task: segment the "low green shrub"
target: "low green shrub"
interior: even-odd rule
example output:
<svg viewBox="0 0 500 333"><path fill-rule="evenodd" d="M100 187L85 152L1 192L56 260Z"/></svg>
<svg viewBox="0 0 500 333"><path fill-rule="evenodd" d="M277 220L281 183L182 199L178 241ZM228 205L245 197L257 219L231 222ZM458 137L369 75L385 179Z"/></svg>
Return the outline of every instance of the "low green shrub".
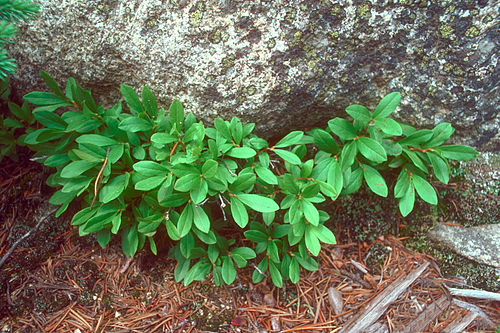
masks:
<svg viewBox="0 0 500 333"><path fill-rule="evenodd" d="M470 160L478 154L473 148L457 145L442 145L455 131L449 123L441 123L433 129L418 130L389 118L400 102L400 93L394 92L383 98L373 112L360 105L352 105L345 110L353 120L334 118L328 122L328 127L307 132L293 131L273 145L252 133L255 124L243 124L236 116L230 121L215 119L214 126L207 126L190 113L186 114L180 101L173 101L167 112L158 106L156 98L147 86L143 88L140 96L129 85L120 86L124 101L108 109L95 103L90 92L77 85L74 79L69 78L63 91L49 75L42 71L42 77L52 92L33 92L26 95L25 100L36 106L32 114L43 127L28 134L24 139L46 166L55 168L56 172L49 177L48 184L58 188L49 201L61 206L56 215L61 215L74 200L81 200L82 208L70 222L78 227L80 236L96 233L99 244L105 248L112 235L120 234L123 251L130 258L148 242L152 253L158 253L154 234L163 227L173 244L169 254L179 262L175 270L175 279L188 284L196 280L203 280L210 272L216 285L233 283L237 275L237 268L253 265L253 281L257 283L269 274L274 285L281 287L284 280L299 281L300 269L316 270L321 243L335 244L335 236L325 224L330 216L316 206L328 199L334 202L340 194L354 194L364 183L378 196L388 197L389 189L380 171L387 169L401 170L393 191L403 217L411 212L417 195L434 206L438 200L435 190L427 179L432 172L439 181L448 183L450 171L448 160Z"/></svg>

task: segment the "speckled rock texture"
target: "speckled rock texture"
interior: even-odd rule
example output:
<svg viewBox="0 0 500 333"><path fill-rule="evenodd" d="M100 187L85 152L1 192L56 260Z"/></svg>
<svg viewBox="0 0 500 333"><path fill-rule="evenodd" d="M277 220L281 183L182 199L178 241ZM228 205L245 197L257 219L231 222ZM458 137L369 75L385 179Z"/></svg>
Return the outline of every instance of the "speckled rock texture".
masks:
<svg viewBox="0 0 500 333"><path fill-rule="evenodd" d="M477 226L468 228L451 226L443 224L439 224L438 226L429 232L428 236L433 240L461 255L477 262L495 267L500 269L500 224L494 224Z"/></svg>
<svg viewBox="0 0 500 333"><path fill-rule="evenodd" d="M456 140L486 150L500 151L500 135L499 42L499 6L496 0L391 1L271 0L254 1L220 0L193 1L185 0L39 0L43 9L40 20L25 23L15 45L10 47L10 55L18 60L19 70L14 82L20 94L43 87L38 71L44 69L63 83L71 75L107 104L116 101L120 82L139 88L148 84L166 107L173 98L179 98L188 110L209 121L217 116L229 119L233 114L258 124L258 130L267 137L280 136L285 131L326 125L326 120L342 113L346 106L356 103L374 107L381 96L392 91L399 91L404 95L396 117L419 127L430 127L444 121L452 122L457 128Z"/></svg>

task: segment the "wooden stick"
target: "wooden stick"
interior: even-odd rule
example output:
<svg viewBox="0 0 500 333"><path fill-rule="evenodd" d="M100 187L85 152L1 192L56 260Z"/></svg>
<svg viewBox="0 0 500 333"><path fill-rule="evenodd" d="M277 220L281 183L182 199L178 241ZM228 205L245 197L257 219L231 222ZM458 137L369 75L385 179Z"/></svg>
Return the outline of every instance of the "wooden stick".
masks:
<svg viewBox="0 0 500 333"><path fill-rule="evenodd" d="M477 315L473 312L469 312L467 316L462 318L461 316L458 317L447 326L443 331L443 333L459 333L464 332L467 326L475 319Z"/></svg>
<svg viewBox="0 0 500 333"><path fill-rule="evenodd" d="M367 305L365 309L361 311L359 315L354 317L349 320L340 332L361 332L365 330L375 322L385 311L390 304L420 276L429 265L429 261L425 263L407 275L402 275L399 277L377 296Z"/></svg>
<svg viewBox="0 0 500 333"><path fill-rule="evenodd" d="M495 301L500 301L500 293L496 293L482 290L464 289L454 288L449 288L448 286L448 290L449 290L451 295L465 297L477 298L490 300Z"/></svg>
<svg viewBox="0 0 500 333"><path fill-rule="evenodd" d="M406 326L403 332L408 333L419 332L423 332L425 328L432 321L440 315L443 311L447 309L451 302L451 301L447 295L442 295L438 300L427 306L425 310L421 312L417 318L416 318Z"/></svg>

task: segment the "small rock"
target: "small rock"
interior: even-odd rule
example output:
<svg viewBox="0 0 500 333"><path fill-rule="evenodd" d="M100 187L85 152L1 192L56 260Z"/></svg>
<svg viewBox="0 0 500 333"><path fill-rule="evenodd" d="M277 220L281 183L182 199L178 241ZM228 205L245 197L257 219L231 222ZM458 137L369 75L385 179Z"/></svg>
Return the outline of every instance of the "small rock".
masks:
<svg viewBox="0 0 500 333"><path fill-rule="evenodd" d="M470 227L459 227L451 226L440 223L432 230L428 234L429 238L439 243L457 253L461 255L477 262L498 268L500 268L500 224L493 224Z"/></svg>
<svg viewBox="0 0 500 333"><path fill-rule="evenodd" d="M332 307L335 314L338 315L343 312L343 304L342 293L336 289L332 287L328 287L328 297L330 304Z"/></svg>

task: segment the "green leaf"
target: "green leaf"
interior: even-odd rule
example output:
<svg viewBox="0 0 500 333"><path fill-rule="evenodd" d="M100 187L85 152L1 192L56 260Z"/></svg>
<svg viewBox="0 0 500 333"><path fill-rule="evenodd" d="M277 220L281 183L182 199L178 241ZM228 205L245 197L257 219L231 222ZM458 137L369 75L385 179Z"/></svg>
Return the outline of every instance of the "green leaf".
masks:
<svg viewBox="0 0 500 333"><path fill-rule="evenodd" d="M317 183L310 183L302 189L301 196L304 198L310 198L314 197L319 193L320 189L320 185Z"/></svg>
<svg viewBox="0 0 500 333"><path fill-rule="evenodd" d="M354 139L357 135L356 131L353 126L350 122L342 118L337 117L329 121L328 124L330 130L344 141Z"/></svg>
<svg viewBox="0 0 500 333"><path fill-rule="evenodd" d="M355 120L359 121L365 125L369 123L370 122L372 117L370 112L365 106L359 105L352 105L346 108L346 112Z"/></svg>
<svg viewBox="0 0 500 333"><path fill-rule="evenodd" d="M76 142L82 144L92 144L98 146L102 146L115 145L119 143L115 140L105 136L96 134L85 134L76 138Z"/></svg>
<svg viewBox="0 0 500 333"><path fill-rule="evenodd" d="M410 188L411 182L410 177L408 172L406 169L402 169L397 179L396 184L394 188L394 196L397 198L401 198L407 193L409 186Z"/></svg>
<svg viewBox="0 0 500 333"><path fill-rule="evenodd" d="M278 248L275 242L276 241L271 240L267 242L267 252L272 262L279 263L280 261L278 250Z"/></svg>
<svg viewBox="0 0 500 333"><path fill-rule="evenodd" d="M432 147L436 147L444 143L454 132L455 131L451 124L444 122L446 123L441 123L436 126L432 131L433 131L433 135L429 141L425 143L424 148Z"/></svg>
<svg viewBox="0 0 500 333"><path fill-rule="evenodd" d="M292 164L297 165L301 164L301 159L295 154L289 151L280 149L274 149L273 152L275 153L284 160Z"/></svg>
<svg viewBox="0 0 500 333"><path fill-rule="evenodd" d="M401 96L399 92L392 92L387 95L380 101L375 110L373 113L373 118L379 118L377 119L383 118L388 116L395 110L399 103L401 98Z"/></svg>
<svg viewBox="0 0 500 333"><path fill-rule="evenodd" d="M128 184L130 177L130 173L125 173L114 178L105 185L101 190L99 194L99 200L103 203L107 203L115 199L123 193Z"/></svg>
<svg viewBox="0 0 500 333"><path fill-rule="evenodd" d="M119 124L118 128L124 131L133 132L148 131L152 129L154 125L149 121L141 118L131 117L130 117L125 119Z"/></svg>
<svg viewBox="0 0 500 333"><path fill-rule="evenodd" d="M167 167L158 163L151 161L139 161L133 165L133 169L143 176L151 177L156 176L161 176L165 177L168 171Z"/></svg>
<svg viewBox="0 0 500 333"><path fill-rule="evenodd" d="M312 131L312 135L314 140L314 143L319 149L329 153L335 154L339 151L339 147L338 145L333 138L329 133L321 129L316 129Z"/></svg>
<svg viewBox="0 0 500 333"><path fill-rule="evenodd" d="M436 178L445 184L448 184L449 180L450 170L448 163L437 154L433 152L426 152L426 154L430 161Z"/></svg>
<svg viewBox="0 0 500 333"><path fill-rule="evenodd" d="M109 243L111 234L109 230L100 230L97 234L97 240L100 246L104 249L108 243Z"/></svg>
<svg viewBox="0 0 500 333"><path fill-rule="evenodd" d="M416 191L421 198L425 201L431 204L436 205L437 203L437 196L435 191L431 184L421 177L415 174L413 174L411 178Z"/></svg>
<svg viewBox="0 0 500 333"><path fill-rule="evenodd" d="M402 135L402 129L398 122L390 118L379 118L374 120L374 123L376 127L380 129L385 133L389 135L398 136Z"/></svg>
<svg viewBox="0 0 500 333"><path fill-rule="evenodd" d="M279 209L279 207L273 199L256 194L238 194L237 197L239 200L252 209L259 212L271 212L275 211Z"/></svg>
<svg viewBox="0 0 500 333"><path fill-rule="evenodd" d="M355 141L347 143L344 147L343 147L340 158L340 164L342 172L346 170L350 167L351 167L355 160L355 158L358 152L356 141Z"/></svg>
<svg viewBox="0 0 500 333"><path fill-rule="evenodd" d="M55 94L63 99L65 99L65 96L58 84L50 75L45 72L46 71L41 70L40 73L40 75L49 89L53 91Z"/></svg>
<svg viewBox="0 0 500 333"><path fill-rule="evenodd" d="M229 141L230 141L232 137L231 134L230 130L225 121L219 118L216 118L214 121L214 125L216 129L223 137Z"/></svg>
<svg viewBox="0 0 500 333"><path fill-rule="evenodd" d="M205 233L208 233L210 229L210 221L208 216L205 212L202 207L197 206L193 205L193 217L195 226L201 231Z"/></svg>
<svg viewBox="0 0 500 333"><path fill-rule="evenodd" d="M157 247L153 237L148 237L148 239L150 243L150 248L151 252L155 255L157 255Z"/></svg>
<svg viewBox="0 0 500 333"><path fill-rule="evenodd" d="M410 180L410 186L408 186L407 190L403 197L402 196L399 200L399 207L401 214L405 217L413 210L415 198L415 190L412 182Z"/></svg>
<svg viewBox="0 0 500 333"><path fill-rule="evenodd" d="M233 263L232 259L226 256L223 260L222 267L222 275L224 282L229 285L229 284L233 283L236 277L236 271L234 267L234 263Z"/></svg>
<svg viewBox="0 0 500 333"><path fill-rule="evenodd" d="M468 161L473 159L478 156L478 152L473 148L468 146L462 145L448 145L444 146L441 146L436 150L441 152L443 157L454 160L463 161Z"/></svg>
<svg viewBox="0 0 500 333"><path fill-rule="evenodd" d="M191 229L193 221L193 211L192 206L188 204L184 208L179 218L177 226L178 231L181 238L187 235Z"/></svg>
<svg viewBox="0 0 500 333"><path fill-rule="evenodd" d="M302 198L301 203L303 212L306 220L313 225L317 226L319 223L319 213L315 206L309 201Z"/></svg>
<svg viewBox="0 0 500 333"><path fill-rule="evenodd" d="M74 215L71 221L71 225L77 226L81 225L85 223L97 213L97 209L91 210L90 211L90 207L86 207Z"/></svg>
<svg viewBox="0 0 500 333"><path fill-rule="evenodd" d="M142 104L136 91L131 87L127 85L123 84L120 87L120 89L121 93L124 98L125 102L128 104L132 114L142 113L144 111L143 108Z"/></svg>
<svg viewBox="0 0 500 333"><path fill-rule="evenodd" d="M173 223L169 220L167 221L166 222L166 226L167 232L171 240L177 241L181 238L177 229Z"/></svg>
<svg viewBox="0 0 500 333"><path fill-rule="evenodd" d="M124 254L128 257L133 257L137 251L139 242L137 230L135 225L133 225L122 230L122 247Z"/></svg>
<svg viewBox="0 0 500 333"><path fill-rule="evenodd" d="M303 258L299 256L295 256L294 258L296 258L299 264L305 269L309 271L314 271L318 270L318 265L316 261L312 258L311 257L307 257Z"/></svg>
<svg viewBox="0 0 500 333"><path fill-rule="evenodd" d="M244 258L244 259L249 260L247 259L252 259L256 257L256 254L254 250L248 247L239 247L232 250L231 251L231 255L237 254Z"/></svg>
<svg viewBox="0 0 500 333"><path fill-rule="evenodd" d="M234 158L247 159L252 157L256 155L256 151L249 147L234 147L229 151L225 154L227 155Z"/></svg>
<svg viewBox="0 0 500 333"><path fill-rule="evenodd" d="M151 136L151 141L158 144L169 144L178 141L178 137L175 136L167 133L156 133Z"/></svg>
<svg viewBox="0 0 500 333"><path fill-rule="evenodd" d="M215 177L217 173L218 163L215 161L211 159L207 160L206 160L202 167L202 175L206 178L211 178Z"/></svg>
<svg viewBox="0 0 500 333"><path fill-rule="evenodd" d="M188 201L189 199L189 194L187 193L172 193L174 194L170 194L166 195L164 199L159 202L160 205L164 207L178 207L182 205Z"/></svg>
<svg viewBox="0 0 500 333"><path fill-rule="evenodd" d="M399 141L400 144L412 145L416 145L424 143L431 139L434 133L432 130L424 129L417 131Z"/></svg>
<svg viewBox="0 0 500 333"><path fill-rule="evenodd" d="M218 258L220 253L216 246L212 245L210 245L208 246L207 255L211 263L214 264Z"/></svg>
<svg viewBox="0 0 500 333"><path fill-rule="evenodd" d="M51 105L70 106L73 104L68 103L65 98L56 95L51 93L35 91L36 92L31 92L22 97L28 102L35 105L46 106Z"/></svg>
<svg viewBox="0 0 500 333"><path fill-rule="evenodd" d="M144 108L147 114L152 117L156 117L158 113L158 106L157 101L155 96L151 91L148 86L144 86L142 90L142 102L144 106Z"/></svg>
<svg viewBox="0 0 500 333"><path fill-rule="evenodd" d="M254 173L250 173L240 172L240 173L231 185L230 188L233 191L237 192L241 191L245 191L251 188L254 184L256 180L256 177Z"/></svg>
<svg viewBox="0 0 500 333"><path fill-rule="evenodd" d="M327 178L327 183L333 186L335 193L331 200L335 200L338 196L342 190L343 186L343 178L341 169L340 164L336 161L334 161L330 166L328 171Z"/></svg>
<svg viewBox="0 0 500 333"><path fill-rule="evenodd" d="M136 190L143 191L149 191L154 189L161 185L166 178L165 176L154 176L142 180L136 183L134 187Z"/></svg>
<svg viewBox="0 0 500 333"><path fill-rule="evenodd" d="M235 143L239 145L240 144L243 137L243 127L241 122L237 117L233 117L230 123L230 129Z"/></svg>
<svg viewBox="0 0 500 333"><path fill-rule="evenodd" d="M362 155L372 162L379 163L383 162L387 160L387 156L385 151L383 147L376 141L370 138L366 137L359 137L357 140L357 147Z"/></svg>
<svg viewBox="0 0 500 333"><path fill-rule="evenodd" d="M194 204L199 204L204 201L208 193L208 186L207 182L203 179L200 179L199 185L190 191L190 196Z"/></svg>
<svg viewBox="0 0 500 333"><path fill-rule="evenodd" d="M279 186L285 194L298 194L299 192L299 188L296 182L291 174L284 174L279 180Z"/></svg>
<svg viewBox="0 0 500 333"><path fill-rule="evenodd" d="M388 189L385 181L377 170L367 165L362 164L364 178L369 188L376 194L383 197L387 197L388 193Z"/></svg>
<svg viewBox="0 0 500 333"><path fill-rule="evenodd" d="M298 262L295 256L293 257L292 257L289 268L289 276L292 283L296 284L300 279L300 270Z"/></svg>
<svg viewBox="0 0 500 333"><path fill-rule="evenodd" d="M81 160L77 161L75 161L70 163L63 168L61 172L61 177L66 178L73 178L80 175L90 169L97 165L97 162L92 162Z"/></svg>
<svg viewBox="0 0 500 333"><path fill-rule="evenodd" d="M362 168L358 168L353 171L352 171L348 177L346 177L345 184L344 194L351 194L357 191L358 191L362 184L363 178L363 170Z"/></svg>
<svg viewBox="0 0 500 333"><path fill-rule="evenodd" d="M268 238L268 236L264 233L260 231L256 230L248 230L244 232L244 234L247 239L256 243L265 242L267 242Z"/></svg>
<svg viewBox="0 0 500 333"><path fill-rule="evenodd" d="M314 226L308 225L307 227L306 225L305 238L305 243L307 248L314 256L318 256L319 253L321 249L321 245L318 239L313 230Z"/></svg>
<svg viewBox="0 0 500 333"><path fill-rule="evenodd" d="M248 216L248 212L243 204L239 199L235 197L231 197L230 199L231 205L230 204L231 212L231 213L235 222L242 228L243 228L247 225L249 220Z"/></svg>
<svg viewBox="0 0 500 333"><path fill-rule="evenodd" d="M170 121L173 127L177 129L178 132L182 131L182 128L184 120L185 115L184 114L184 109L180 101L176 100L174 100L171 104L169 110Z"/></svg>
<svg viewBox="0 0 500 333"><path fill-rule="evenodd" d="M329 229L324 225L320 225L314 228L311 228L314 233L319 240L324 243L333 245L336 244L336 239L332 231Z"/></svg>
<svg viewBox="0 0 500 333"><path fill-rule="evenodd" d="M276 176L270 169L258 165L255 167L255 171L258 177L264 181L269 184L276 185L278 184L278 179Z"/></svg>
<svg viewBox="0 0 500 333"><path fill-rule="evenodd" d="M179 191L184 192L190 191L200 186L201 180L201 174L192 173L179 178L176 182L174 188Z"/></svg>
<svg viewBox="0 0 500 333"><path fill-rule="evenodd" d="M279 288L282 288L283 284L282 277L280 272L273 262L270 262L269 265L269 270L271 277L271 279L274 285Z"/></svg>
<svg viewBox="0 0 500 333"><path fill-rule="evenodd" d="M50 167L54 167L63 165L69 162L70 160L66 153L62 154L57 154L49 156L44 162L44 165Z"/></svg>
<svg viewBox="0 0 500 333"><path fill-rule="evenodd" d="M414 165L419 169L425 173L428 173L428 170L426 166L422 160L415 152L410 150L406 148L403 149L403 150L405 154Z"/></svg>
<svg viewBox="0 0 500 333"><path fill-rule="evenodd" d="M283 148L291 146L299 143L301 140L304 134L302 131L292 131L279 141L275 146L277 148Z"/></svg>
<svg viewBox="0 0 500 333"><path fill-rule="evenodd" d="M194 242L195 242L193 235L189 232L187 235L180 240L179 246L181 254L186 258L190 258L191 256L191 252L194 248L195 244Z"/></svg>
<svg viewBox="0 0 500 333"><path fill-rule="evenodd" d="M48 128L56 129L61 130L65 130L67 126L67 123L58 115L52 112L46 111L39 111L34 113L34 116L40 123Z"/></svg>

